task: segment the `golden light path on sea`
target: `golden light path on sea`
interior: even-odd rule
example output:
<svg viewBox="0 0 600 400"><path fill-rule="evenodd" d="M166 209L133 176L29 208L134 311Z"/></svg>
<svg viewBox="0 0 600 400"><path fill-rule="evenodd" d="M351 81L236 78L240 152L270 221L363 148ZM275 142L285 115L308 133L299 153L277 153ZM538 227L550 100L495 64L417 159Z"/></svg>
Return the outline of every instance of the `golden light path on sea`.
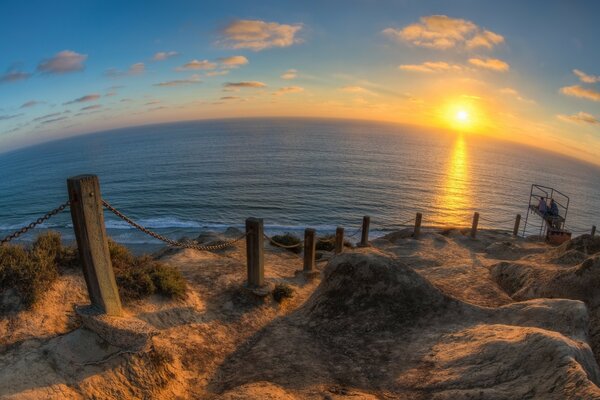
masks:
<svg viewBox="0 0 600 400"><path fill-rule="evenodd" d="M459 133L453 146L446 168L446 172L440 194L437 198L437 206L441 211L439 218L439 222L446 225L467 225L471 206L470 179L467 148L464 134Z"/></svg>

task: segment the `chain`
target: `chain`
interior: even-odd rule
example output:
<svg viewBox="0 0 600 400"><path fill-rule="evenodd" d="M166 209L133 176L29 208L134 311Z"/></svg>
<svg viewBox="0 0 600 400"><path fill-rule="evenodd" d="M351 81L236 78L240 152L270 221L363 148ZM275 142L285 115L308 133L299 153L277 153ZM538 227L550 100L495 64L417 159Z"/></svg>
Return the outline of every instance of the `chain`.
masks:
<svg viewBox="0 0 600 400"><path fill-rule="evenodd" d="M482 220L490 223L501 224L512 222L514 221L514 218L509 219L507 220L499 221L490 219L480 216L479 218Z"/></svg>
<svg viewBox="0 0 600 400"><path fill-rule="evenodd" d="M277 247L288 249L296 248L302 245L304 241L300 241L299 243L292 245L285 245L276 241L271 237L270 237L264 233L263 234L263 235L269 242Z"/></svg>
<svg viewBox="0 0 600 400"><path fill-rule="evenodd" d="M103 205L110 211L118 217L130 225L142 232L152 237L168 244L172 246L177 247L199 250L200 251L211 251L224 249L232 245L246 237L246 233L233 240L215 245L200 245L175 241L165 237L142 226L123 214L112 206L106 201L102 200Z"/></svg>
<svg viewBox="0 0 600 400"><path fill-rule="evenodd" d="M47 213L43 216L32 222L26 226L0 240L0 245L7 243L14 239L18 238L18 237L46 221L63 210L70 205L70 201L67 201L56 208Z"/></svg>
<svg viewBox="0 0 600 400"><path fill-rule="evenodd" d="M357 235L362 231L362 227L359 227L355 232L347 236L349 238L355 237Z"/></svg>

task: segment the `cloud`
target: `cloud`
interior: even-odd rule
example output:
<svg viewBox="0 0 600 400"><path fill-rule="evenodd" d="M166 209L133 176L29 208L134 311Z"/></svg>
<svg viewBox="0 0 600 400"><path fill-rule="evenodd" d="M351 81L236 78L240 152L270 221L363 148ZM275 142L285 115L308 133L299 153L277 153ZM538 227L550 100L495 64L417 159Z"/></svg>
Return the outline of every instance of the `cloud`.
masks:
<svg viewBox="0 0 600 400"><path fill-rule="evenodd" d="M463 47L467 49L484 48L490 49L504 41L503 36L480 27L468 20L453 18L443 15L432 15L430 16L421 17L419 22L408 25L401 29L389 28L382 30L383 34L395 40L406 42L416 46L443 50L458 47Z"/></svg>
<svg viewBox="0 0 600 400"><path fill-rule="evenodd" d="M12 119L20 116L23 115L22 113L20 114L4 115L0 115L0 121L5 120Z"/></svg>
<svg viewBox="0 0 600 400"><path fill-rule="evenodd" d="M36 67L39 72L50 74L60 74L84 70L84 63L88 56L68 50L65 50L58 53L51 58L43 61Z"/></svg>
<svg viewBox="0 0 600 400"><path fill-rule="evenodd" d="M273 22L267 22L259 20L236 20L227 25L222 31L223 38L218 42L223 46L234 49L238 49L247 48L256 51L274 47L288 47L300 41L295 35L303 28L301 24L290 25Z"/></svg>
<svg viewBox="0 0 600 400"><path fill-rule="evenodd" d="M587 83L595 83L600 82L600 76L597 76L589 75L580 70L574 68L573 72L582 82Z"/></svg>
<svg viewBox="0 0 600 400"><path fill-rule="evenodd" d="M570 96L582 98L589 100L596 101L600 101L600 92L590 89L584 88L579 85L574 85L572 86L562 87L560 90L561 93Z"/></svg>
<svg viewBox="0 0 600 400"><path fill-rule="evenodd" d="M454 64L449 64L445 62L425 62L421 64L412 64L400 65L398 68L405 71L427 73L432 73L452 71L458 71L463 70L461 66Z"/></svg>
<svg viewBox="0 0 600 400"><path fill-rule="evenodd" d="M195 60L195 59L175 69L178 71L195 70L208 70L217 68L217 64L213 62L211 62L207 60Z"/></svg>
<svg viewBox="0 0 600 400"><path fill-rule="evenodd" d="M243 81L241 82L228 82L223 85L227 88L260 88L268 86L265 83L257 81Z"/></svg>
<svg viewBox="0 0 600 400"><path fill-rule="evenodd" d="M68 105L72 104L85 102L94 101L100 98L100 94L90 94L78 98L68 102L63 103L63 105Z"/></svg>
<svg viewBox="0 0 600 400"><path fill-rule="evenodd" d="M39 104L41 104L44 102L33 100L31 100L24 103L20 106L20 109L33 107Z"/></svg>
<svg viewBox="0 0 600 400"><path fill-rule="evenodd" d="M236 56L232 56L228 57L220 58L217 60L221 63L223 67L228 68L236 68L242 65L245 65L249 63L248 59L244 56L238 56L240 55Z"/></svg>
<svg viewBox="0 0 600 400"><path fill-rule="evenodd" d="M167 60L167 59L178 55L179 53L175 51L169 51L167 52L158 52L154 54L153 59L155 61L162 61Z"/></svg>
<svg viewBox="0 0 600 400"><path fill-rule="evenodd" d="M499 59L489 58L485 59L477 58L471 58L467 61L471 64L478 67L495 71L502 72L508 71L510 68L509 64Z"/></svg>
<svg viewBox="0 0 600 400"><path fill-rule="evenodd" d="M32 74L21 71L14 71L16 70L10 71L9 69L9 71L2 75L0 75L0 83L6 83L13 82L27 79L32 76L30 75Z"/></svg>
<svg viewBox="0 0 600 400"><path fill-rule="evenodd" d="M290 69L281 75L281 77L282 79L289 80L295 79L297 76L297 72L299 72L295 69Z"/></svg>
<svg viewBox="0 0 600 400"><path fill-rule="evenodd" d="M206 72L206 74L205 75L209 77L215 76L219 76L226 75L229 73L229 70L221 70L219 71L212 71Z"/></svg>
<svg viewBox="0 0 600 400"><path fill-rule="evenodd" d="M102 105L96 104L97 105L92 105L81 108L80 111L94 110L102 108Z"/></svg>
<svg viewBox="0 0 600 400"><path fill-rule="evenodd" d="M237 100L241 98L237 96L236 96L224 96L219 99L221 100Z"/></svg>
<svg viewBox="0 0 600 400"><path fill-rule="evenodd" d="M191 78L185 79L168 81L155 84L152 86L165 87L169 87L185 85L192 84L196 84L201 83L200 76L197 74L195 74L190 77Z"/></svg>
<svg viewBox="0 0 600 400"><path fill-rule="evenodd" d="M299 93L304 91L304 88L297 86L291 86L287 87L283 87L279 89L275 92L272 94L276 95L280 95L294 93Z"/></svg>
<svg viewBox="0 0 600 400"><path fill-rule="evenodd" d="M53 117L63 114L60 112L54 112L56 113L52 113L41 116L33 119L33 121L38 121Z"/></svg>
<svg viewBox="0 0 600 400"><path fill-rule="evenodd" d="M47 124L56 122L64 120L68 118L67 116L64 116L60 117L52 119L41 121L41 124Z"/></svg>
<svg viewBox="0 0 600 400"><path fill-rule="evenodd" d="M499 90L500 94L508 95L513 97L520 101L527 103L535 103L535 101L530 99L528 99L522 96L521 95L517 90L512 88L507 87Z"/></svg>
<svg viewBox="0 0 600 400"><path fill-rule="evenodd" d="M586 123L594 125L600 125L600 120L594 116L590 114L583 112L579 112L571 115L567 115L561 114L557 115L557 118L563 121L568 122L582 123Z"/></svg>
<svg viewBox="0 0 600 400"><path fill-rule="evenodd" d="M115 68L111 68L105 71L105 75L112 78L115 78L124 76L139 75L145 72L145 64L141 62L137 63L131 65L127 71L121 71Z"/></svg>
<svg viewBox="0 0 600 400"><path fill-rule="evenodd" d="M339 89L342 91L347 93L360 94L365 94L376 95L375 93L363 87L359 86L346 86Z"/></svg>

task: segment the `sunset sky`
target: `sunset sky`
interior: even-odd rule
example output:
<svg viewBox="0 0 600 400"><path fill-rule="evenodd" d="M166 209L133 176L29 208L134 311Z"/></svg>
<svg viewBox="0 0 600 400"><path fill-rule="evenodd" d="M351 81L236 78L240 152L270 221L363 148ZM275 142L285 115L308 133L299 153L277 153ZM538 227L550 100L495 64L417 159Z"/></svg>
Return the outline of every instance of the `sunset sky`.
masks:
<svg viewBox="0 0 600 400"><path fill-rule="evenodd" d="M134 125L196 119L265 116L308 116L381 120L496 137L531 144L600 164L600 23L600 2L594 1L334 1L221 1L96 1L36 1L3 2L0 17L0 152L64 136Z"/></svg>

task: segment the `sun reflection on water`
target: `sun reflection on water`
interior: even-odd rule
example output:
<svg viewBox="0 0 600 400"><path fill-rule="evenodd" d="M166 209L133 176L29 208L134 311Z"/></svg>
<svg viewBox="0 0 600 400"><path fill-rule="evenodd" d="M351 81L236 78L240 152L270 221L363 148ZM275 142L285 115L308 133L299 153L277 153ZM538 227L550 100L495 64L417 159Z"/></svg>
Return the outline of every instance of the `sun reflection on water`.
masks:
<svg viewBox="0 0 600 400"><path fill-rule="evenodd" d="M457 138L452 150L446 169L446 173L443 179L440 190L440 194L437 198L437 207L439 211L439 217L435 219L446 225L465 225L468 220L471 206L470 185L470 179L468 165L468 157L464 135L460 134Z"/></svg>

